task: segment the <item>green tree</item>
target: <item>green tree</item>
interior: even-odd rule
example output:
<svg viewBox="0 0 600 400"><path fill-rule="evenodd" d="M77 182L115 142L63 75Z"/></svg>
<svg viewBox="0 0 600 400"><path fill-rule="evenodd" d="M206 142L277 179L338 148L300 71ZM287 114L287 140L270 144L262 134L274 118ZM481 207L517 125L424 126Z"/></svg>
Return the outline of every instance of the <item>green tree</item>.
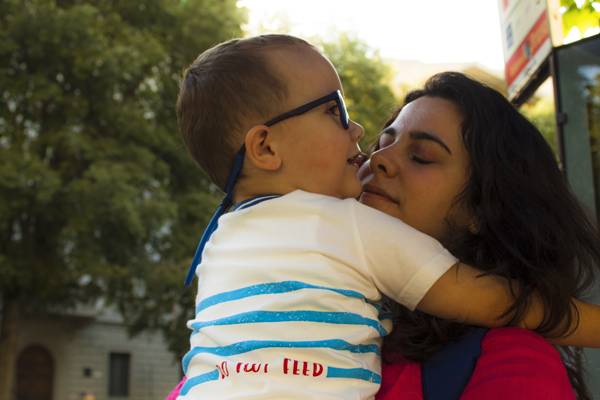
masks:
<svg viewBox="0 0 600 400"><path fill-rule="evenodd" d="M544 98L534 97L524 104L521 107L519 111L538 128L552 149L558 161L558 148L556 119L553 98L549 97L542 97Z"/></svg>
<svg viewBox="0 0 600 400"><path fill-rule="evenodd" d="M338 71L344 88L345 98L350 116L365 128L365 136L362 141L363 147L371 143L393 111L399 104L391 88L392 76L392 70L380 56L378 52L370 48L363 42L346 34L341 34L336 40L320 42L325 55L329 58Z"/></svg>
<svg viewBox="0 0 600 400"><path fill-rule="evenodd" d="M598 2L591 0L584 0L580 1L570 0L560 0L561 8L565 9L562 15L563 35L567 36L573 27L577 27L582 35L590 28L600 28L600 12L596 10L593 4Z"/></svg>
<svg viewBox="0 0 600 400"><path fill-rule="evenodd" d="M0 2L0 290L2 309L0 331L0 398L9 400L15 361L16 324L18 315L64 309L101 298L118 305L133 325L164 329L180 315L171 311L179 304L193 313L193 293L181 291L181 283L197 239L216 200L214 190L185 153L177 135L174 108L180 71L200 52L215 43L240 35L246 13L232 0L143 1L7 0ZM169 313L148 317L148 312L162 312L167 306ZM142 303L146 306L135 312L131 309ZM163 300L162 308L152 305Z"/></svg>

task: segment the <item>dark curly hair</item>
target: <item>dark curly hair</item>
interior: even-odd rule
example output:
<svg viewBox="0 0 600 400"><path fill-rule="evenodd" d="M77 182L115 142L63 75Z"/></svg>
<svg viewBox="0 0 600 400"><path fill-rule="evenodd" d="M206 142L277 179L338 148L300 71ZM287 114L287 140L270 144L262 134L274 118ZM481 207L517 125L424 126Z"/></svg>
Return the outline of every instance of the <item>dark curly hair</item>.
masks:
<svg viewBox="0 0 600 400"><path fill-rule="evenodd" d="M466 185L453 204L463 206L475 220L476 232L447 220L449 236L440 241L462 261L490 274L509 278L520 285L514 305L505 313L515 322L521 320L533 293L538 293L545 306L544 319L536 331L546 336L564 335L578 316L571 301L591 287L600 259L600 236L571 192L550 148L536 127L525 118L498 92L460 73L446 72L430 77L423 89L412 91L406 96L404 105L425 96L445 99L455 104L462 115L462 141L469 156L469 174ZM424 361L448 342L462 337L471 328L456 322L445 321L420 312L413 312L395 304L396 314L395 323L398 327L384 342L384 354L400 354L411 360ZM561 355L579 399L590 399L582 377L581 348L561 347ZM399 109L385 126L390 125L398 115Z"/></svg>

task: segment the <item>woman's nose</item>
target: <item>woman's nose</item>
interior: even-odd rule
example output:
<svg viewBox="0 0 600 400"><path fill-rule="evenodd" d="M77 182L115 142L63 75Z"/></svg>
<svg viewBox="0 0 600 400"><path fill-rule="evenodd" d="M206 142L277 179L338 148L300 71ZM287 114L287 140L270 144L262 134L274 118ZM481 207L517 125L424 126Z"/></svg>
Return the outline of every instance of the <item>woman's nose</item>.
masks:
<svg viewBox="0 0 600 400"><path fill-rule="evenodd" d="M370 164L370 168L372 172L376 175L382 175L386 177L392 177L397 173L397 169L393 162L386 156L385 151L387 149L381 149L371 154Z"/></svg>

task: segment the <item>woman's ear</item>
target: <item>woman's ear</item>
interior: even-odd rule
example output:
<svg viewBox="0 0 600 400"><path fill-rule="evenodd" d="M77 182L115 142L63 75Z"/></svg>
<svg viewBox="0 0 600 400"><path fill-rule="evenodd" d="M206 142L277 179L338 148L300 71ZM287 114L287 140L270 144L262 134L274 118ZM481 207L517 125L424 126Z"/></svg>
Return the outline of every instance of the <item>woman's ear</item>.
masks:
<svg viewBox="0 0 600 400"><path fill-rule="evenodd" d="M265 125L258 125L251 128L246 134L244 143L246 150L246 156L249 162L255 167L262 170L273 171L277 170L281 167L282 161L280 154L278 154L275 143L273 141L273 135L269 127Z"/></svg>

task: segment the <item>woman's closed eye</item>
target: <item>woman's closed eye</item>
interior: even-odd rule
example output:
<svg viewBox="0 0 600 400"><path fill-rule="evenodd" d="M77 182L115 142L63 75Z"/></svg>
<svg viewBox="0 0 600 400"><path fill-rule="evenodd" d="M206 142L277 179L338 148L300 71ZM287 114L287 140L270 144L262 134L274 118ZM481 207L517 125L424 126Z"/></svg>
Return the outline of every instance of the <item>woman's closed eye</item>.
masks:
<svg viewBox="0 0 600 400"><path fill-rule="evenodd" d="M412 153L409 157L412 161L417 163L418 164L425 165L432 164L434 161L429 160L417 155L413 154Z"/></svg>
<svg viewBox="0 0 600 400"><path fill-rule="evenodd" d="M418 141L414 141L408 146L406 150L408 157L411 161L421 165L426 165L434 163L438 158L436 149L432 149L430 144L423 143Z"/></svg>

